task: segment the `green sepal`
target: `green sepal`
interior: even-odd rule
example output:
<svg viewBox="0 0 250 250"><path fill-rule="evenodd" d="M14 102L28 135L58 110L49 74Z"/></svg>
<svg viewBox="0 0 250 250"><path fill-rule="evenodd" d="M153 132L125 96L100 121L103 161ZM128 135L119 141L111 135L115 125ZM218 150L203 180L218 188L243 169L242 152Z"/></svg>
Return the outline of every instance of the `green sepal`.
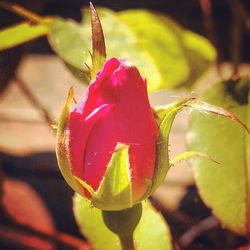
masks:
<svg viewBox="0 0 250 250"><path fill-rule="evenodd" d="M122 144L118 143L115 151L113 154L104 176L97 191L95 193L91 202L96 207L103 210L112 211L120 210L132 207L133 205L132 198L131 179L129 166L128 153L129 146Z"/></svg>
<svg viewBox="0 0 250 250"><path fill-rule="evenodd" d="M218 106L212 105L202 101L196 100L193 102L189 102L191 103L186 106L189 107L193 110L195 110L199 111L203 113L208 113L220 116L223 116L235 121L241 125L248 133L250 133L249 129L246 124L241 121L238 117L226 109L223 108Z"/></svg>
<svg viewBox="0 0 250 250"><path fill-rule="evenodd" d="M153 193L164 180L166 175L169 168L173 163L169 161L168 147L169 139L169 134L174 120L176 115L184 108L189 108L192 110L197 110L204 113L211 113L217 115L224 116L233 120L237 122L241 125L248 131L249 131L246 125L239 120L236 116L227 110L204 102L200 101L193 97L188 97L178 100L171 104L164 107L157 108L154 110L156 119L159 127L159 135L157 141L157 149L156 164L155 171L152 183L152 187L147 195ZM183 154L178 156L175 160L176 161L195 156L198 156L209 159L217 163L218 163L209 156L203 153L197 152L184 152Z"/></svg>
<svg viewBox="0 0 250 250"><path fill-rule="evenodd" d="M69 146L69 136L68 123L68 119L70 111L70 107L73 100L74 92L73 93L73 88L70 88L66 102L63 108L60 116L58 121L56 139L56 154L59 167L62 174L67 183L70 185L72 189L80 194L81 194L81 189L79 185L74 177L71 172L71 166Z"/></svg>
<svg viewBox="0 0 250 250"><path fill-rule="evenodd" d="M182 109L186 107L187 103L191 102L195 99L192 97L188 97L178 100L171 104L164 107L159 107L154 110L155 115L159 128L159 135L157 141L157 147L156 166L151 188L148 195L154 192L158 187L164 180L167 173L170 167L168 147L169 141L169 134L174 120L177 113L181 111Z"/></svg>
<svg viewBox="0 0 250 250"><path fill-rule="evenodd" d="M201 158L209 160L215 163L220 164L220 163L207 154L202 152L194 151L186 151L184 152L183 152L174 157L171 161L170 159L170 166L174 166L180 162L184 160L186 160L190 158L197 157L201 157Z"/></svg>
<svg viewBox="0 0 250 250"><path fill-rule="evenodd" d="M93 80L96 76L96 74L100 71L104 64L106 60L106 49L104 36L102 26L100 20L96 11L94 7L90 1L90 14L91 18L92 36L92 53L91 57L92 59L92 66L90 74L91 74L91 80Z"/></svg>
<svg viewBox="0 0 250 250"><path fill-rule="evenodd" d="M70 107L73 100L73 89L70 88L67 100L60 115L57 127L57 135L56 152L59 168L64 178L74 191L83 196L83 187L91 193L91 201L92 205L102 210L113 211L129 208L133 206L132 199L132 194L130 172L129 168L128 151L129 146L124 144L118 143L109 163L109 164L103 178L97 191L96 191L87 183L75 176L71 172L71 165L69 145L69 140L68 119L70 111Z"/></svg>
<svg viewBox="0 0 250 250"><path fill-rule="evenodd" d="M93 188L86 182L76 176L73 177L79 182L81 186L87 190L91 195L92 196L96 195L95 194L95 192Z"/></svg>

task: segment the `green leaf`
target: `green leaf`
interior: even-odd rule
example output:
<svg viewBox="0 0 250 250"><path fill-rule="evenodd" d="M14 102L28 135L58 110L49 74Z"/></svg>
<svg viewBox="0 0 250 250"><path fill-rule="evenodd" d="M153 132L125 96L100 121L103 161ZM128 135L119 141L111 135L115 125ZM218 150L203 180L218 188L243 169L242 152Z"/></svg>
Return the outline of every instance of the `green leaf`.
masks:
<svg viewBox="0 0 250 250"><path fill-rule="evenodd" d="M160 78L156 84L156 78L152 84L149 80L149 90L156 90L160 88L165 88L170 89L185 86L191 86L206 70L215 59L216 53L211 44L204 38L192 32L186 30L169 18L158 13L155 13L143 10L129 10L118 13L119 17L128 25L137 37L137 41L149 54L160 75ZM147 77L147 72L145 72L145 76Z"/></svg>
<svg viewBox="0 0 250 250"><path fill-rule="evenodd" d="M184 85L192 85L204 72L214 60L216 55L215 51L209 42L205 39L191 32L187 31L182 28L169 18L143 10L130 10L116 13L100 7L97 11L103 27L106 42L107 56L109 57L126 58L135 64L139 69L142 76L146 77L149 91L154 91L163 88L173 88L180 87ZM89 10L85 9L83 13L84 19L82 25L73 21L60 18L56 18L52 24L49 39L51 45L53 49L71 68L80 71L79 75L88 72L88 67L84 64L91 65L91 60L89 52L91 49L91 35Z"/></svg>
<svg viewBox="0 0 250 250"><path fill-rule="evenodd" d="M118 238L115 234L108 230L104 224L102 217L101 210L92 207L89 201L76 194L73 200L73 208L77 223L83 235L89 240L92 245L94 250L121 250ZM170 231L163 218L152 206L149 201L145 201L147 202L143 202L143 210L142 217L136 229L134 234L136 247L137 250L150 250L155 249L164 250L168 250L172 249Z"/></svg>
<svg viewBox="0 0 250 250"><path fill-rule="evenodd" d="M148 80L149 88L151 90L155 90L159 88L170 88L185 80L188 76L189 72L187 61L183 53L183 47L181 43L181 28L172 21L165 18L164 22L159 16L144 10L128 10L119 13L118 15L131 30L136 38L136 44L139 44L149 55L159 75L157 80L157 78L151 80L148 76L147 72L140 68L142 75L145 75Z"/></svg>
<svg viewBox="0 0 250 250"><path fill-rule="evenodd" d="M104 176L102 180L98 189L93 197L92 202L94 206L104 210L121 210L127 208L129 208L133 206L132 200L131 181L129 165L128 156L128 146L123 144L117 144L116 150L113 154Z"/></svg>
<svg viewBox="0 0 250 250"><path fill-rule="evenodd" d="M63 59L66 64L71 66L70 70L74 71L74 75L77 76L79 74L78 78L82 79L82 75L85 71L89 71L85 64L90 65L91 61L90 54L89 55L90 49L91 40L86 39L88 35L85 35L82 28L79 24L72 20L65 19L57 17L53 19L50 31L48 35L49 42L52 48L59 57ZM88 37L90 39L90 33ZM88 28L90 29L90 25Z"/></svg>
<svg viewBox="0 0 250 250"><path fill-rule="evenodd" d="M190 162L200 194L205 203L210 207L215 215L221 222L225 226L237 233L244 235L249 230L250 212L250 143L249 135L246 130L234 122L221 116L212 116L208 113L200 114L194 111L191 116L188 137L189 150L201 150L221 163L219 167L212 162L199 158L191 159ZM232 112L245 124L250 127L250 118L249 91L250 83L248 79L243 79L242 82L245 87L241 90L237 89L241 82L233 82L233 88L229 81L217 84L208 89L203 96L203 100L213 104L227 109Z"/></svg>
<svg viewBox="0 0 250 250"><path fill-rule="evenodd" d="M13 47L32 40L45 35L49 32L49 23L50 25L52 19L50 18L45 18L42 23L36 24L32 24L28 22L25 22L0 30L0 51L3 50Z"/></svg>

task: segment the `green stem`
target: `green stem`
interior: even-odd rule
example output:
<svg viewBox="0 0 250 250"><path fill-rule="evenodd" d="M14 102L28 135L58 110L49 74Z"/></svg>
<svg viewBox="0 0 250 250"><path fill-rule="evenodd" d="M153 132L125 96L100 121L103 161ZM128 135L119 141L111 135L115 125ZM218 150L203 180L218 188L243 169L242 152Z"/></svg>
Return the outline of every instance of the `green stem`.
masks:
<svg viewBox="0 0 250 250"><path fill-rule="evenodd" d="M119 238L122 249L123 250L135 250L133 235L127 235L121 236L120 234Z"/></svg>
<svg viewBox="0 0 250 250"><path fill-rule="evenodd" d="M102 211L102 214L103 220L108 229L110 230L118 236L122 249L123 250L135 250L133 235L134 231L138 224L141 218L142 212L142 205L143 204L139 203L130 208L118 211Z"/></svg>

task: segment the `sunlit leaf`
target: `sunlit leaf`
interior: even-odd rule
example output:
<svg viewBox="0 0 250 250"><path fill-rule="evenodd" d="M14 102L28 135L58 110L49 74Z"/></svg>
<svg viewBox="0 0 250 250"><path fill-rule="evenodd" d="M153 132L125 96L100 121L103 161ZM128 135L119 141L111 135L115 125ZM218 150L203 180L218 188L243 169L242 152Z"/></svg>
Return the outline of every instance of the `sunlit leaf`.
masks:
<svg viewBox="0 0 250 250"><path fill-rule="evenodd" d="M169 18L143 10L130 10L116 13L100 7L97 11L103 27L106 42L107 56L112 57L125 58L133 62L139 69L142 75L147 78L149 92L162 88L174 88L193 84L209 66L214 60L216 55L215 51L209 42L205 39L189 31L186 31ZM91 35L89 10L85 9L83 12L84 19L82 24L69 20L58 18L53 22L49 36L50 43L55 52L72 68L79 70L79 76L88 72L88 68L86 64L91 67L90 50L91 52Z"/></svg>
<svg viewBox="0 0 250 250"><path fill-rule="evenodd" d="M128 25L137 37L137 41L150 55L160 75L160 78L158 82L155 81L149 85L150 90L155 90L159 88L175 88L186 85L192 85L204 72L214 60L216 56L215 50L206 39L194 33L184 29L171 19L158 13L155 13L143 10L129 10L118 13L119 17Z"/></svg>
<svg viewBox="0 0 250 250"><path fill-rule="evenodd" d="M79 77L87 73L91 64L91 58L90 54L91 48L91 34L89 10L85 8L84 15L84 20L83 24L79 24L73 21L60 18L55 19L51 27L51 31L49 35L49 40L51 45L54 50L67 64L71 66L71 70L73 69L78 72ZM136 43L136 39L130 29L116 16L114 12L105 9L98 9L98 13L104 30L107 52L107 56L110 57L126 58L131 60L134 64L144 71L149 73L150 77L153 80L160 77L148 54ZM120 27L115 29L112 27Z"/></svg>
<svg viewBox="0 0 250 250"><path fill-rule="evenodd" d="M6 49L10 48L29 41L45 35L48 33L49 29L49 25L52 19L50 18L45 18L44 21L38 24L33 24L26 22L21 23L14 26L8 27L4 29L0 30L0 51Z"/></svg>
<svg viewBox="0 0 250 250"><path fill-rule="evenodd" d="M117 236L107 229L102 220L101 210L95 208L91 206L90 202L83 198L78 195L75 195L74 200L74 213L79 227L83 235L89 240L92 245L94 250L121 250L120 244ZM168 250L172 249L171 242L171 238L168 226L166 224L163 218L152 206L149 201L145 201L147 202L143 202L143 212L142 217L136 229L134 234L136 247L137 250L149 250L156 249L163 250Z"/></svg>
<svg viewBox="0 0 250 250"><path fill-rule="evenodd" d="M91 46L90 40L86 39L91 35L88 36L84 34L81 26L77 23L75 21L61 18L58 17L54 19L51 25L51 29L48 38L53 50L57 53L57 55L63 59L66 63L77 69L81 71L87 70L85 63L90 64L90 44ZM90 29L90 25L88 28Z"/></svg>
<svg viewBox="0 0 250 250"><path fill-rule="evenodd" d="M235 122L217 115L215 116L208 113L202 114L194 111L191 116L188 136L189 150L201 150L215 159L220 162L219 166L210 161L199 158L195 158L190 160L198 188L201 196L206 204L210 207L217 218L220 219L221 223L230 229L240 234L246 234L249 227L248 223L249 219L250 205L250 146L250 138L247 130ZM234 86L230 87L230 81L217 84L207 90L204 94L203 100L218 106L224 107L236 115L245 124L249 127L250 123L249 88L250 83L248 79L243 79L242 81L234 82ZM236 88L241 84L245 87L240 90Z"/></svg>

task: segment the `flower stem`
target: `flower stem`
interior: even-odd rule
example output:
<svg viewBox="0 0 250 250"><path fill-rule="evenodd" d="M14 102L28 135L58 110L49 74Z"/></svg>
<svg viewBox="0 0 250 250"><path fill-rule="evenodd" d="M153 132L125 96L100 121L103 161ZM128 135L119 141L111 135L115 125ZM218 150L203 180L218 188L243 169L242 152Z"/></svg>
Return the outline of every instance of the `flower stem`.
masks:
<svg viewBox="0 0 250 250"><path fill-rule="evenodd" d="M123 235L119 236L120 244L121 244L122 250L135 250L133 235L124 235L122 236Z"/></svg>
<svg viewBox="0 0 250 250"><path fill-rule="evenodd" d="M142 207L141 203L139 203L130 208L118 211L102 211L103 220L108 229L110 230L118 236L122 249L123 250L135 250L135 248L133 236L134 231L138 224L141 218L142 212Z"/></svg>

